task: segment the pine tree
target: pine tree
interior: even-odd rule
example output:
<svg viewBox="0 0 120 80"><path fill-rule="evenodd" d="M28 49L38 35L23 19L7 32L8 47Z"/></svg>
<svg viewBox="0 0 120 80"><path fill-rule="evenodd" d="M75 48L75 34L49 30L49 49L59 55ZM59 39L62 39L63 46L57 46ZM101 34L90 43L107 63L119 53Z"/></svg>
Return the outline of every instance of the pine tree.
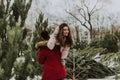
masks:
<svg viewBox="0 0 120 80"><path fill-rule="evenodd" d="M103 64L94 60L93 57L95 57L99 51L101 54L103 51L102 52L101 48L96 49L98 48L88 47L84 49L83 50L71 49L67 59L66 60L66 64L68 75L68 79L77 80L75 79L81 80L85 80L89 78L104 78L106 76L110 76L115 74L115 71L108 67L103 65Z"/></svg>
<svg viewBox="0 0 120 80"><path fill-rule="evenodd" d="M119 50L118 44L118 40L117 36L113 34L109 34L107 33L104 38L102 42L102 47L104 48L108 48L106 49L110 52L118 52L119 51L118 48Z"/></svg>
<svg viewBox="0 0 120 80"><path fill-rule="evenodd" d="M33 40L32 42L34 42L30 45L32 45L32 54L34 61L35 59L35 64L34 64L36 68L36 70L34 72L35 75L41 75L42 69L42 64L41 66L38 62L37 55L38 57L38 50L40 50L35 48L35 44L40 41L42 41L42 39L41 34L40 36L41 31L49 31L48 26L48 19L44 19L44 14L42 13L40 13L35 25L35 31L33 33L33 37L34 35Z"/></svg>
<svg viewBox="0 0 120 80"><path fill-rule="evenodd" d="M0 80L8 80L16 74L16 77L15 75L16 80L25 80L28 75L30 74L30 70L26 70L30 68L29 67L28 63L32 62L30 57L30 52L27 45L25 40L26 38L27 33L27 29L25 28L24 27L25 20L26 18L32 2L32 0L29 0L29 2L26 2L26 0L14 0L13 4L14 5L10 6L11 0L6 0L7 2L6 6L4 3L4 0L0 6L0 37ZM20 66L22 67L18 66L22 69L21 72L19 70L21 69L17 68L19 63L15 60L19 57L20 57L24 55L25 57L25 62Z"/></svg>

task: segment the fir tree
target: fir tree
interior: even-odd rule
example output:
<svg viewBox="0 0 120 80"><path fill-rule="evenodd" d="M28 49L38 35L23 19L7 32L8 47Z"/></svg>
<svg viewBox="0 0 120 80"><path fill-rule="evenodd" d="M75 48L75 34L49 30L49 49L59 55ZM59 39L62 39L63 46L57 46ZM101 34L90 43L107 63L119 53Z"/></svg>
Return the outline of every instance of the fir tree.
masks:
<svg viewBox="0 0 120 80"><path fill-rule="evenodd" d="M27 14L31 5L32 1L33 0L29 0L29 2L26 2L26 0L14 0L12 7L11 5L10 7L11 0L6 0L7 2L6 6L4 3L4 0L0 6L0 14L1 12L0 17L0 80L8 80L13 76L16 74L15 78L18 80L25 80L28 75L29 75L29 71L24 70L27 68L28 68L28 62L30 63L31 58L29 59L28 59L25 57L26 58L25 61L21 67L22 67L22 72L18 72L19 68L16 68L17 64L16 59L19 57L24 55L25 56L29 55L30 56L29 52L28 45L27 45L25 40L26 38L27 29L25 28L21 28L24 27L25 20L27 16ZM19 16L21 17L19 21L18 20ZM20 75L21 73L22 75L22 76ZM24 76L23 74L24 72ZM16 5L18 6L15 6ZM18 12L15 12L16 11Z"/></svg>
<svg viewBox="0 0 120 80"><path fill-rule="evenodd" d="M118 52L119 51L118 48L119 50L118 43L118 39L116 35L112 34L106 34L102 42L102 47L104 48L108 48L106 49L110 52Z"/></svg>
<svg viewBox="0 0 120 80"><path fill-rule="evenodd" d="M35 64L36 70L34 72L35 75L41 75L42 69L42 65L39 65L37 55L38 57L38 50L40 50L35 48L35 44L40 41L42 41L42 39L41 34L40 36L41 31L48 31L48 27L47 29L48 25L48 19L45 20L44 18L44 14L42 13L40 13L35 25L35 31L33 33L33 37L34 35L32 42L31 46L32 44L32 56L35 61L34 66Z"/></svg>

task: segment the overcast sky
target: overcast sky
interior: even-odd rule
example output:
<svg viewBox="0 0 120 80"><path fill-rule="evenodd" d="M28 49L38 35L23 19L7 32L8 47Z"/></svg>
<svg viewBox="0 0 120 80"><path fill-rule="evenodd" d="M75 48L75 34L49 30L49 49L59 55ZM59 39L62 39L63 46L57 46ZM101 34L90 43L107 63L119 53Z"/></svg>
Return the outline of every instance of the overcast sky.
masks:
<svg viewBox="0 0 120 80"><path fill-rule="evenodd" d="M116 13L119 12L120 14L120 0L103 0L101 1L107 5L104 5L104 8L107 8L105 9L112 13Z"/></svg>
<svg viewBox="0 0 120 80"><path fill-rule="evenodd" d="M44 13L45 17L47 17L50 21L51 22L58 22L63 20L68 17L68 14L64 11L68 9L69 9L69 10L73 8L75 4L78 4L79 2L79 0L33 0L33 1L29 15L30 19L26 20L28 21L26 22L35 23L35 19L37 18L39 13L42 12ZM106 14L107 16L108 13L118 15L116 14L120 13L120 0L102 0L99 2L101 7L101 3L103 5L103 9L101 10L103 10L103 14ZM96 0L91 0L92 2L93 5L95 1L96 3Z"/></svg>

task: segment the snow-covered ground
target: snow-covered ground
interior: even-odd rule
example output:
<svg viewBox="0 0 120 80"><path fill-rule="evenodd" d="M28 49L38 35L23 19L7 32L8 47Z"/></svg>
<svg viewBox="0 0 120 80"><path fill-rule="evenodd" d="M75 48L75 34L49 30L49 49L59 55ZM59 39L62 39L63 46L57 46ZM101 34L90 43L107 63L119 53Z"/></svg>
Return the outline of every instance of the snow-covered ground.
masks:
<svg viewBox="0 0 120 80"><path fill-rule="evenodd" d="M41 76L36 76L32 79L29 77L27 77L27 80L41 80L42 79ZM15 78L13 77L9 80L15 80Z"/></svg>
<svg viewBox="0 0 120 80"><path fill-rule="evenodd" d="M120 80L120 79L115 79L116 74L115 76L114 74L114 76L108 76L104 78L100 79L86 79L89 80ZM120 76L120 74L119 74L116 76Z"/></svg>
<svg viewBox="0 0 120 80"><path fill-rule="evenodd" d="M113 79L115 78L115 74L114 76L110 76L100 79L86 79L89 80L120 80L120 79ZM41 76L35 76L34 79L32 79L29 77L27 77L27 80L41 80ZM9 80L15 80L15 78L13 77ZM67 80L73 80L71 79L64 79ZM117 75L120 76L120 74ZM76 80L77 80L77 79L76 78ZM79 80L79 79L78 78L78 80Z"/></svg>

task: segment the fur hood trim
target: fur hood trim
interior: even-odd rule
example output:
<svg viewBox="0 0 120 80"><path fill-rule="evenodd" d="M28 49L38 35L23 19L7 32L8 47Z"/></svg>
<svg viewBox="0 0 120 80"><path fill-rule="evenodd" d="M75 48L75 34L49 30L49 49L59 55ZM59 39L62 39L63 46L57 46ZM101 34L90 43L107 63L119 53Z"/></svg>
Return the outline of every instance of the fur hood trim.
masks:
<svg viewBox="0 0 120 80"><path fill-rule="evenodd" d="M49 41L39 41L41 42L37 42L35 46L37 48L41 47L42 46L47 46L47 42Z"/></svg>

